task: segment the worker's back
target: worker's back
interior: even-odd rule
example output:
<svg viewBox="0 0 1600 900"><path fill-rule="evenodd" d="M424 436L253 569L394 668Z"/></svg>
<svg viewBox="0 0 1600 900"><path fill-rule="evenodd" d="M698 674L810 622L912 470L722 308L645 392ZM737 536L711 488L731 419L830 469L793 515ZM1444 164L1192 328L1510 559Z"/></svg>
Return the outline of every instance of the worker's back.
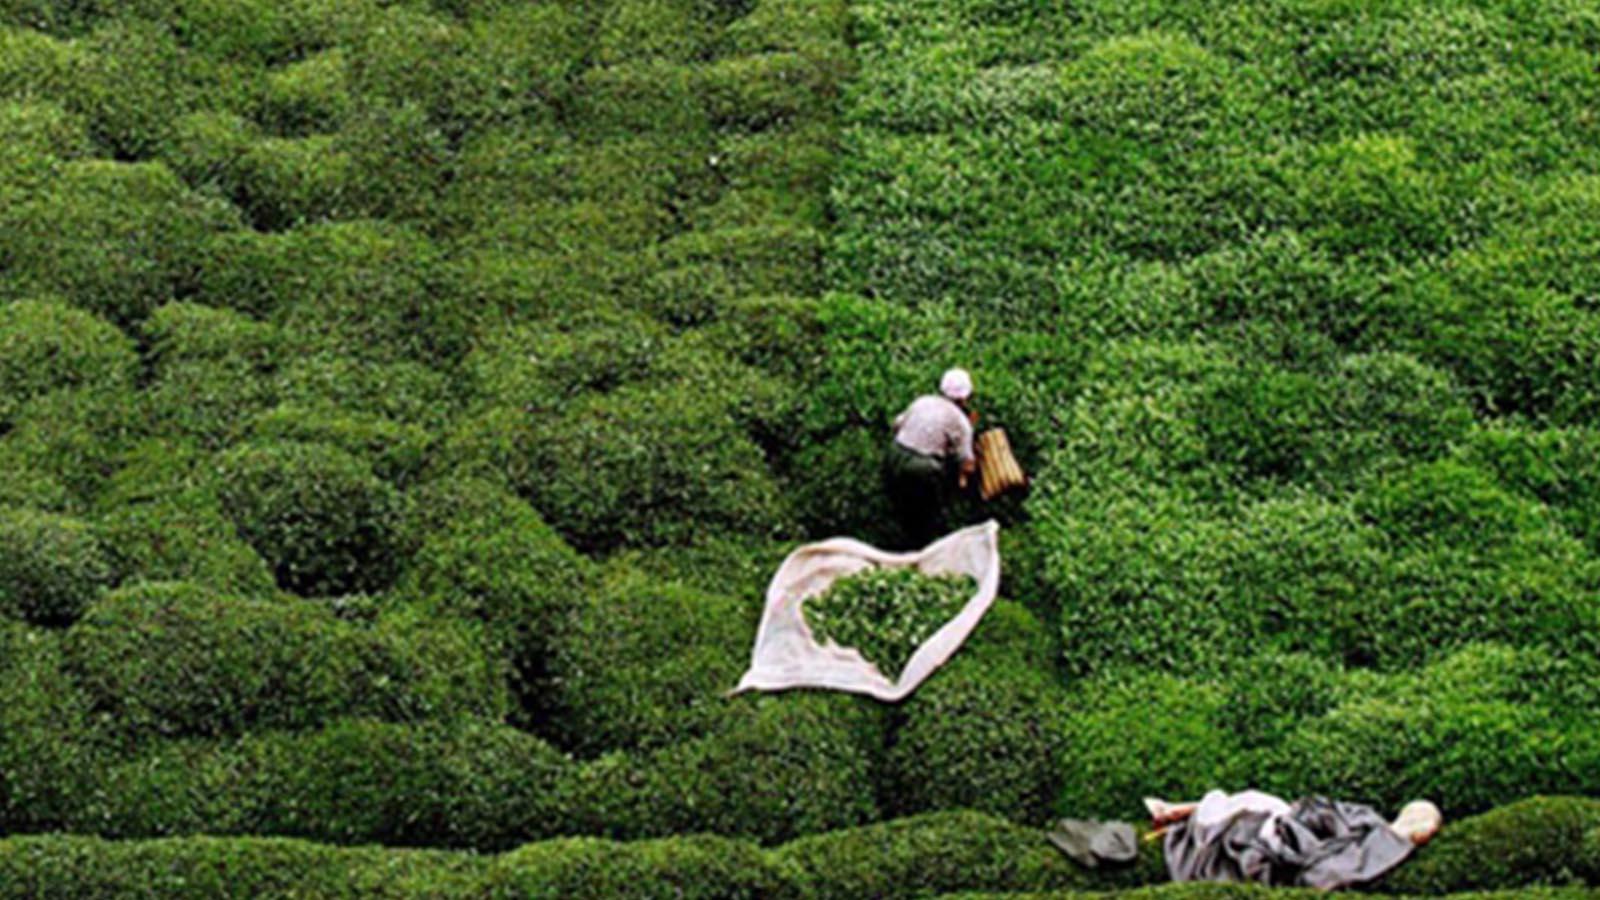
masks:
<svg viewBox="0 0 1600 900"><path fill-rule="evenodd" d="M972 425L966 413L954 401L939 395L930 394L916 398L894 422L894 439L907 449L937 457L955 457L964 461L972 459Z"/></svg>

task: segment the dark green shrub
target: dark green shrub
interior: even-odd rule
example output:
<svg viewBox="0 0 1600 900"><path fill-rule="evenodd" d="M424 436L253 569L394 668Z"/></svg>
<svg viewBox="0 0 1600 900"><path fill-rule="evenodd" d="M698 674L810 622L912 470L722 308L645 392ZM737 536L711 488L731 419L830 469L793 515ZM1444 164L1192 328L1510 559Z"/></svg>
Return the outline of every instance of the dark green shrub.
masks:
<svg viewBox="0 0 1600 900"><path fill-rule="evenodd" d="M80 386L91 389L121 390L130 386L137 359L130 340L114 327L92 315L55 301L17 301L0 305L0 422L9 420L27 400L54 389Z"/></svg>
<svg viewBox="0 0 1600 900"><path fill-rule="evenodd" d="M1268 653L1238 662L1227 680L1225 698L1218 711L1218 721L1246 749L1275 746L1302 721L1325 714L1353 692L1343 671L1311 655L1298 653Z"/></svg>
<svg viewBox="0 0 1600 900"><path fill-rule="evenodd" d="M1541 501L1554 512L1574 535L1584 541L1592 552L1600 552L1600 471L1589 463L1600 456L1600 432L1590 428L1575 428L1538 430L1509 423L1487 426L1473 433L1467 443L1466 454L1473 465L1495 474L1502 484Z"/></svg>
<svg viewBox="0 0 1600 900"><path fill-rule="evenodd" d="M423 896L466 900L478 886L486 864L467 854L385 848L342 848L283 838L198 837L143 841L114 841L74 835L16 836L0 843L0 897L39 900L111 900L117 898L204 900L233 893L274 900L305 896L410 898Z"/></svg>
<svg viewBox="0 0 1600 900"><path fill-rule="evenodd" d="M284 402L307 406L329 405L342 410L382 417L403 423L419 425L432 432L439 430L454 417L457 407L455 388L448 376L419 362L404 360L391 363L370 363L348 355L296 356L281 366L278 379L278 393Z"/></svg>
<svg viewBox="0 0 1600 900"><path fill-rule="evenodd" d="M105 554L88 523L72 517L20 508L0 509L0 615L41 625L59 626L71 623L107 587L112 574Z"/></svg>
<svg viewBox="0 0 1600 900"><path fill-rule="evenodd" d="M121 326L137 321L193 282L204 240L213 232L234 226L234 219L225 206L188 191L168 169L156 163L125 164L96 160L67 162L47 184L21 192L0 206L0 281L15 290L59 296L74 305L106 317Z"/></svg>
<svg viewBox="0 0 1600 900"><path fill-rule="evenodd" d="M710 127L706 111L702 105L694 68L665 61L645 61L589 68L576 80L573 99L576 131L581 135L601 139L650 134L677 141L704 140Z"/></svg>
<svg viewBox="0 0 1600 900"><path fill-rule="evenodd" d="M590 34L584 19L593 14L562 4L510 4L490 15L471 22L464 40L465 95L451 105L450 114L476 132L503 123L518 123L546 117L564 108L571 82L585 61L590 45Z"/></svg>
<svg viewBox="0 0 1600 900"><path fill-rule="evenodd" d="M587 561L573 551L527 504L492 482L466 477L447 477L423 484L408 495L410 519L406 526L407 564L396 591L438 614L483 621L512 669L514 693L526 709L541 709L549 704L546 672L555 635L575 611L592 608L594 576Z"/></svg>
<svg viewBox="0 0 1600 900"><path fill-rule="evenodd" d="M709 115L715 125L733 130L752 132L787 127L819 117L831 108L836 86L843 74L842 65L794 52L773 52L755 55L726 58L702 70L702 86Z"/></svg>
<svg viewBox="0 0 1600 900"><path fill-rule="evenodd" d="M168 139L173 121L197 102L196 86L189 82L190 66L186 51L167 27L146 20L113 20L94 31L84 42L85 56L75 75L72 91L64 98L83 116L96 143L111 157L136 160L152 156Z"/></svg>
<svg viewBox="0 0 1600 900"><path fill-rule="evenodd" d="M352 215L382 217L397 222L429 222L436 213L449 155L449 140L417 102L385 101L363 106L353 113L338 135L334 148L348 158L342 208Z"/></svg>
<svg viewBox="0 0 1600 900"><path fill-rule="evenodd" d="M816 300L796 297L751 297L732 300L720 310L712 329L718 340L736 359L776 375L800 381L812 379L820 367L822 335Z"/></svg>
<svg viewBox="0 0 1600 900"><path fill-rule="evenodd" d="M356 354L378 362L451 360L464 351L471 331L470 311L462 308L449 288L440 251L420 233L379 222L322 224L273 235L246 233L221 237L208 248L212 259L200 283L199 299L210 305L253 313L279 325L290 349L299 354Z"/></svg>
<svg viewBox="0 0 1600 900"><path fill-rule="evenodd" d="M902 720L894 732L886 758L885 777L880 795L887 810L899 815L940 809L969 808L1027 823L1043 823L1055 807L1063 774L1054 749L1060 737L1065 696L1047 668L1036 668L1021 660L992 662L966 654L965 650L938 672L898 710Z"/></svg>
<svg viewBox="0 0 1600 900"><path fill-rule="evenodd" d="M1496 701L1478 702L1428 698L1431 702L1400 703L1373 699L1345 703L1320 718L1305 721L1267 757L1263 787L1281 792L1318 793L1371 803L1385 810L1396 810L1412 799L1429 798L1451 813L1479 811L1529 793L1592 785L1596 777L1593 729L1573 731L1553 721L1549 713L1538 708Z"/></svg>
<svg viewBox="0 0 1600 900"><path fill-rule="evenodd" d="M1588 601L1600 579L1593 556L1542 506L1507 492L1486 473L1450 460L1415 467L1375 485L1358 500L1358 509L1380 528L1395 549L1395 558L1385 566L1391 598L1372 635L1386 663L1435 658L1454 648L1477 641L1502 641L1519 645L1545 644L1579 655L1590 655L1598 631Z"/></svg>
<svg viewBox="0 0 1600 900"><path fill-rule="evenodd" d="M301 729L319 726L343 715L368 715L397 720L502 712L496 671L484 661L480 645L461 631L442 624L386 620L373 630L340 622L324 606L306 601L238 599L183 583L151 584L110 593L73 627L65 642L69 670L121 733L130 736L222 736L259 728Z"/></svg>
<svg viewBox="0 0 1600 900"><path fill-rule="evenodd" d="M721 695L734 684L747 664L753 625L749 598L735 600L621 571L608 576L600 590L583 597L549 651L548 672L555 685L549 700L548 729L560 746L589 756L614 749L655 748L697 737L726 718L728 701Z"/></svg>
<svg viewBox="0 0 1600 900"><path fill-rule="evenodd" d="M668 342L664 331L641 316L603 310L536 325L523 326L489 336L484 345L465 361L478 397L501 405L547 409L557 407L589 391L609 391L626 383L647 382L661 370L659 359Z"/></svg>
<svg viewBox="0 0 1600 900"><path fill-rule="evenodd" d="M180 302L159 308L142 326L154 378L138 398L156 431L164 435L188 437L210 447L225 446L245 436L252 418L276 400L271 373L282 355L283 339L277 329L230 310Z"/></svg>
<svg viewBox="0 0 1600 900"><path fill-rule="evenodd" d="M219 3L208 0L158 0L171 6L159 15L179 30L184 42L211 57L239 61L253 68L300 60L325 48L345 45L357 39L373 25L382 4L371 0L288 0L284 2L237 2Z"/></svg>
<svg viewBox="0 0 1600 900"><path fill-rule="evenodd" d="M805 895L825 900L873 897L897 900L940 895L950 891L981 887L998 890L1039 890L1075 887L1105 887L1157 880L1161 854L1145 844L1138 868L1120 873L1089 873L1045 842L1039 831L974 812L953 810L800 838L773 851L778 861L796 867Z"/></svg>
<svg viewBox="0 0 1600 900"><path fill-rule="evenodd" d="M1184 36L1157 31L1115 37L1100 43L1066 66L1062 74L1063 101L1068 122L1110 138L1146 142L1161 150L1178 151L1198 149L1215 126L1234 73L1228 63Z"/></svg>
<svg viewBox="0 0 1600 900"><path fill-rule="evenodd" d="M12 430L0 437L0 468L18 472L29 471L48 478L67 490L72 500L86 503L115 469L118 455L140 437L148 422L141 420L137 396L126 392L88 388L69 388L45 393L25 403L14 418Z"/></svg>
<svg viewBox="0 0 1600 900"><path fill-rule="evenodd" d="M422 467L432 439L424 428L373 415L344 411L330 405L315 407L281 404L255 418L252 427L253 437L260 440L319 443L337 447L368 464L376 475L387 481L402 485L414 479Z"/></svg>
<svg viewBox="0 0 1600 900"><path fill-rule="evenodd" d="M662 249L663 262L670 265L716 264L724 268L735 290L743 294L790 295L815 295L821 292L821 236L810 228L788 225L767 225L758 227L732 228L709 232L690 232L667 243Z"/></svg>
<svg viewBox="0 0 1600 900"><path fill-rule="evenodd" d="M747 603L746 610L761 601L774 574L794 545L790 541L747 538L739 535L706 535L685 546L635 548L621 551L608 557L608 562L642 573L654 580L678 583L705 592L738 599Z"/></svg>
<svg viewBox="0 0 1600 900"><path fill-rule="evenodd" d="M606 756L582 766L567 785L565 807L577 821L566 826L568 833L600 833L630 839L699 832L746 836L767 844L821 831L861 824L879 818L873 795L873 775L883 738L882 713L873 701L840 695L793 692L782 696L729 698L725 725L716 732L647 754Z"/></svg>
<svg viewBox="0 0 1600 900"><path fill-rule="evenodd" d="M65 487L52 476L29 466L19 464L0 470L0 506L24 507L53 512L71 512L75 506L73 500Z"/></svg>
<svg viewBox="0 0 1600 900"><path fill-rule="evenodd" d="M514 475L518 489L579 549L600 550L623 544L682 544L706 529L772 534L785 520L782 499L769 475L760 449L743 433L723 397L697 392L690 385L675 384L662 387L628 386L607 394L584 396L559 409L533 416L524 413L507 423L526 474Z"/></svg>
<svg viewBox="0 0 1600 900"><path fill-rule="evenodd" d="M257 553L239 537L215 492L204 485L205 454L191 445L161 440L142 441L118 459L118 467L97 499L96 531L107 550L116 583L126 584L144 581L189 581L233 596L270 597L277 589L270 570Z"/></svg>
<svg viewBox="0 0 1600 900"><path fill-rule="evenodd" d="M305 595L334 594L387 587L396 572L399 494L373 474L369 466L337 448L327 445L280 441L241 445L223 454L216 462L216 489L224 507L241 534L271 566L279 585Z"/></svg>
<svg viewBox="0 0 1600 900"><path fill-rule="evenodd" d="M1440 895L1456 891L1509 890L1522 894L1535 885L1557 885L1583 881L1592 884L1598 875L1593 829L1600 827L1600 806L1586 797L1532 797L1459 822L1447 821L1439 836L1412 860L1390 873L1377 887L1384 893L1426 895Z"/></svg>
<svg viewBox="0 0 1600 900"><path fill-rule="evenodd" d="M61 828L72 804L79 802L92 774L103 762L95 752L87 699L62 671L61 649L56 636L0 618L0 833Z"/></svg>
<svg viewBox="0 0 1600 900"><path fill-rule="evenodd" d="M778 900L800 896L785 870L773 862L752 843L708 835L626 843L586 838L570 838L528 845L497 859L485 877L485 897L540 900L576 897L604 897L628 900Z"/></svg>
<svg viewBox="0 0 1600 900"><path fill-rule="evenodd" d="M270 73L266 80L260 116L263 125L271 132L286 136L298 136L335 131L342 125L352 106L347 57L344 48L334 47L300 60Z"/></svg>
<svg viewBox="0 0 1600 900"><path fill-rule="evenodd" d="M276 328L229 309L212 307L190 302L174 302L157 309L141 325L140 331L146 346L146 360L159 376L172 367L188 363L206 361L226 361L246 364L265 374L278 364L282 337Z"/></svg>
<svg viewBox="0 0 1600 900"><path fill-rule="evenodd" d="M604 66L630 62L655 60L674 63L691 63L701 59L708 49L715 34L714 23L697 14L698 0L627 0L608 6L601 17L595 36L595 63Z"/></svg>
<svg viewBox="0 0 1600 900"><path fill-rule="evenodd" d="M32 169L42 168L48 160L77 158L87 155L89 143L84 123L59 104L39 101L0 100L0 132L8 137L0 147L0 181L9 181Z"/></svg>
<svg viewBox="0 0 1600 900"><path fill-rule="evenodd" d="M160 743L132 761L102 769L90 801L80 806L72 829L117 837L146 837L195 833L297 836L331 843L380 843L405 846L455 846L497 851L552 834L561 819L553 788L565 765L561 756L536 738L506 726L470 719L409 726L351 719L314 732L266 732L232 741L175 741Z"/></svg>
<svg viewBox="0 0 1600 900"><path fill-rule="evenodd" d="M84 64L86 53L80 44L55 38L41 30L30 27L15 27L8 22L0 25L0 95L19 99L29 97L52 98L64 102L73 80L73 73Z"/></svg>

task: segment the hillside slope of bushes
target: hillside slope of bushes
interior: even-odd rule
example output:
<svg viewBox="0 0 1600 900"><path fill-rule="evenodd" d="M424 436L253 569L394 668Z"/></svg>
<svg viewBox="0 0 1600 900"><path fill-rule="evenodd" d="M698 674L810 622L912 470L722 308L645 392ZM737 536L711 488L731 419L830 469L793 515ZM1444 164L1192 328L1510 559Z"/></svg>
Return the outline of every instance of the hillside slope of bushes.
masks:
<svg viewBox="0 0 1600 900"><path fill-rule="evenodd" d="M218 895L920 897L951 891L1097 891L1155 880L1151 859L1117 879L1085 879L1032 830L1056 814L1135 817L1141 795L1193 796L1215 786L1332 793L1389 808L1420 795L1471 821L1382 888L1407 895L1592 883L1600 774L1600 118L1600 18L1585 3L1086 0L1069 5L1005 0L0 0L0 896ZM1004 593L962 652L903 705L819 692L725 698L747 659L767 577L797 541L837 532L893 544L878 468L889 418L951 364L974 370L984 422L1005 425L1035 485L1026 501L964 512L1003 518ZM1551 853L1527 858L1508 836L1532 831Z"/></svg>

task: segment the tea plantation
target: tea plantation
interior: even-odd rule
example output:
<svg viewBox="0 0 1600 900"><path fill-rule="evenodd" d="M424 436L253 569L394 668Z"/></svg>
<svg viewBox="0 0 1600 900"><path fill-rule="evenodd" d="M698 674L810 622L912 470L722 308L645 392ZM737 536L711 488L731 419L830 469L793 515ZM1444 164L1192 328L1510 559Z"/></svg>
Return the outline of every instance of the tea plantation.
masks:
<svg viewBox="0 0 1600 900"><path fill-rule="evenodd" d="M1409 897L1478 890L1566 899L1600 885L1600 521L1600 6L1566 0L0 0L0 897L363 897L914 898L940 896L1250 898L1265 890L1166 886L1154 844L1131 869L1088 872L1050 847L1038 829L1056 815L1137 818L1141 796L1193 797L1212 787L1329 794L1389 810L1422 795L1445 809L1446 832L1375 889ZM878 474L888 420L956 364L974 371L984 423L1004 425L1034 483L1029 496L965 512L1003 521L1003 594L965 648L903 705L817 691L725 698L747 662L767 578L797 542L838 533L897 543Z"/></svg>

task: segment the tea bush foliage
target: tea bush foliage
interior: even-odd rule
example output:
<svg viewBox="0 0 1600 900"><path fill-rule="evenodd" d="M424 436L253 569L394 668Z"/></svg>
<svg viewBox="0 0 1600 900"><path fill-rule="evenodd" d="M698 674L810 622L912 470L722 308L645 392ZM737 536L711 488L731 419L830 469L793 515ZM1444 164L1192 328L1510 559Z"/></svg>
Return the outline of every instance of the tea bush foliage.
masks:
<svg viewBox="0 0 1600 900"><path fill-rule="evenodd" d="M1152 846L1123 873L1081 872L1030 829L1057 815L1134 817L1140 796L1192 797L1215 787L1327 793L1385 808L1429 795L1452 826L1379 890L1408 895L1595 882L1597 598L1600 594L1600 326L1596 325L1600 18L1582 4L1437 3L808 0L0 0L0 896L354 896L921 897L957 891L1089 891L1146 885L1162 875ZM879 479L889 421L952 364L974 372L981 426L1004 426L1032 484L1028 495L957 512L1003 521L1003 593L961 652L902 705L810 692L728 697L748 654L768 577L797 542L838 534L902 544Z"/></svg>

